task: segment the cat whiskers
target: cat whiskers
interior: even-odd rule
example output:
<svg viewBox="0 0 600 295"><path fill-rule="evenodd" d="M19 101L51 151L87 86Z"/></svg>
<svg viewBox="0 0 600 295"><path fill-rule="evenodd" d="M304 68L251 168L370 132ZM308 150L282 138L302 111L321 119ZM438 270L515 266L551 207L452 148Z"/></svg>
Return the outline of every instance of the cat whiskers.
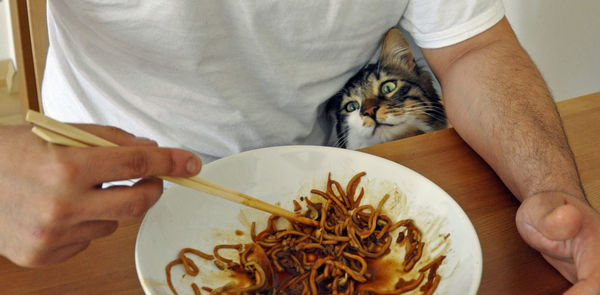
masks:
<svg viewBox="0 0 600 295"><path fill-rule="evenodd" d="M343 131L342 132L342 133L338 135L338 138L334 144L334 147L346 148L348 141L348 131L347 129Z"/></svg>
<svg viewBox="0 0 600 295"><path fill-rule="evenodd" d="M348 141L347 137L342 138L344 139L341 138L336 141L333 146L336 147L342 148L346 148L347 147L347 143Z"/></svg>
<svg viewBox="0 0 600 295"><path fill-rule="evenodd" d="M387 115L391 115L394 116L406 114L413 114L416 112L423 112L427 114L427 115L431 115L431 113L437 114L440 116L434 118L440 120L445 119L446 117L443 107L426 105L422 105L407 107L403 107L400 105L392 105L388 106L388 110L384 113Z"/></svg>
<svg viewBox="0 0 600 295"><path fill-rule="evenodd" d="M416 110L434 111L440 113L444 113L444 109L443 107L432 105L434 106L428 105L420 105L418 106L414 106L406 109L411 111Z"/></svg>
<svg viewBox="0 0 600 295"><path fill-rule="evenodd" d="M437 113L442 114L444 113L444 111L443 107L426 105L418 105L420 106L415 106L403 109L406 111L433 111Z"/></svg>
<svg viewBox="0 0 600 295"><path fill-rule="evenodd" d="M436 120L440 121L444 121L446 120L446 116L443 107L436 106L422 105L420 106L408 108L404 110L407 114L413 114L416 112L422 112L426 114L428 116Z"/></svg>

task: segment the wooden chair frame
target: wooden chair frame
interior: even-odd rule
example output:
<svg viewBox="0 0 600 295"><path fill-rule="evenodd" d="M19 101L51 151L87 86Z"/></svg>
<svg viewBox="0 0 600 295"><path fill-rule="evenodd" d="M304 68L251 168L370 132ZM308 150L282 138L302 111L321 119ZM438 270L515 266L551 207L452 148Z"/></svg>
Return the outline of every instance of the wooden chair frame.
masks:
<svg viewBox="0 0 600 295"><path fill-rule="evenodd" d="M49 43L48 38L46 8L46 0L10 0L10 4L15 50L17 62L17 72L19 87L19 95L23 112L25 112L29 109L38 111L42 111L41 97L41 88L47 53Z"/></svg>

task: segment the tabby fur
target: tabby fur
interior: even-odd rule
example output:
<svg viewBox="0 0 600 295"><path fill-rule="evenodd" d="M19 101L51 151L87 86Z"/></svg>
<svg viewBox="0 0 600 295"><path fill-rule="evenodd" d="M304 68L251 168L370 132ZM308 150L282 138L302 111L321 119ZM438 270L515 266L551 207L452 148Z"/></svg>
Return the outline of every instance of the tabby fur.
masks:
<svg viewBox="0 0 600 295"><path fill-rule="evenodd" d="M392 28L385 35L379 60L373 64L368 64L352 77L340 91L329 100L328 109L331 116L335 120L336 138L336 146L350 149L354 149L442 129L447 127L447 120L442 103L433 85L431 75L417 65L402 32L396 28Z"/></svg>

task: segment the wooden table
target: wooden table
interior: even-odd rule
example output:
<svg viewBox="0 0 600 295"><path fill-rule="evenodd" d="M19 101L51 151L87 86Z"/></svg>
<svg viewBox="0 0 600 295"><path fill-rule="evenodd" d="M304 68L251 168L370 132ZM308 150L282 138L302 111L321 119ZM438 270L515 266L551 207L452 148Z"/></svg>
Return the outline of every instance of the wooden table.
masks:
<svg viewBox="0 0 600 295"><path fill-rule="evenodd" d="M481 242L484 260L483 273L479 294L560 294L571 285L535 252L522 241L515 228L514 217L519 204L486 163L463 142L452 128L437 132L366 148L365 152L389 159L415 170L439 185L459 203L473 222ZM0 294L142 294L143 292L137 279L134 262L134 247L140 220L135 220L121 225L115 234L96 241L85 251L68 261L57 265L33 269L21 268L0 257ZM585 190L597 209L600 201L600 92L590 95L565 101L558 104L570 142L574 151Z"/></svg>

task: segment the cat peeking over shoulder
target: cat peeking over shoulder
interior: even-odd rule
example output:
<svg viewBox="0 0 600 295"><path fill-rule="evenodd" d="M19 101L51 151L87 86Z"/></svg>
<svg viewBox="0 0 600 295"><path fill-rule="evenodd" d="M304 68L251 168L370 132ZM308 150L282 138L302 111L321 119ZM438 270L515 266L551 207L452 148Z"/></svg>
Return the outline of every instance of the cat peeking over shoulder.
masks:
<svg viewBox="0 0 600 295"><path fill-rule="evenodd" d="M435 91L430 74L417 66L409 47L401 31L395 27L386 32L378 62L364 67L355 75L351 78L341 90L329 100L328 109L335 115L337 139L335 146L351 149L356 149L393 140L446 128L447 121L443 106L438 95Z"/></svg>

